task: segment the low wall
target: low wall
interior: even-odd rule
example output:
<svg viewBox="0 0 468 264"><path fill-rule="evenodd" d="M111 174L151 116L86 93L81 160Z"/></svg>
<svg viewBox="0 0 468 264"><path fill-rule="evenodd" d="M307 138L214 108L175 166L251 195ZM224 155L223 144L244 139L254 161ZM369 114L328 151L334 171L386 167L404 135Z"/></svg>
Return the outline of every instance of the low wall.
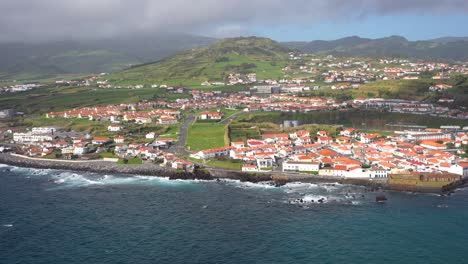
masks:
<svg viewBox="0 0 468 264"><path fill-rule="evenodd" d="M52 160L27 157L11 153L0 153L0 163L16 166L33 168L44 169L54 169L65 170L82 171L100 173L105 173L128 174L153 176L170 177L177 171L169 168L165 168L152 164L130 165L123 165L112 162L104 161L80 161L58 160Z"/></svg>

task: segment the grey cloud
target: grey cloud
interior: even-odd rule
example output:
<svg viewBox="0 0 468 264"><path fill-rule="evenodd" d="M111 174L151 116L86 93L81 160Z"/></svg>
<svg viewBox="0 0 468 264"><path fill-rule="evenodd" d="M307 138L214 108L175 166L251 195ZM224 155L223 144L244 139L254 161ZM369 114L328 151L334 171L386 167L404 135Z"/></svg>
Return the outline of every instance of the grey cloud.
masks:
<svg viewBox="0 0 468 264"><path fill-rule="evenodd" d="M247 33L250 26L263 26L278 25L282 23L295 23L311 25L319 20L347 21L373 15L388 15L407 12L418 14L428 14L452 12L468 13L468 1L464 0L228 0L224 1L218 0L173 0L167 1L151 0L0 0L0 9L3 13L0 17L0 41L29 41L33 40L99 38L138 32L153 32L172 31L190 33L195 32L209 35L220 36L233 35Z"/></svg>

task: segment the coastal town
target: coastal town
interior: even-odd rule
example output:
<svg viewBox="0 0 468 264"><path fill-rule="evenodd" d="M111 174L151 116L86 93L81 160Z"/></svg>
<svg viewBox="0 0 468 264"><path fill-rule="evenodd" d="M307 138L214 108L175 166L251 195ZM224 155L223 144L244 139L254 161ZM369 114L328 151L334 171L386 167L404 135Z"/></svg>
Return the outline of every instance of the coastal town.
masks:
<svg viewBox="0 0 468 264"><path fill-rule="evenodd" d="M162 101L80 108L46 114L46 119L80 119L101 124L106 128L105 135L68 131L55 126L9 128L2 132L4 142L14 144L16 154L30 157L65 160L101 160L123 164L151 163L155 166L167 167L185 171L193 171L196 166L204 166L212 160L239 164L238 170L247 173L295 173L313 176L375 180L389 179L390 175L413 174L421 174L428 175L428 181L454 182L468 176L468 160L462 157L465 153L468 142L468 127L452 126L442 126L438 128L424 128L400 130L390 134L370 133L352 128L341 127L333 134L320 130L314 133L309 130L290 127L287 132L273 131L240 141L225 142L224 146L196 151L178 151L173 147L178 143L180 135L173 137L167 137L155 131L148 131L147 126L153 124L161 126L179 125L187 119L189 115L195 115L195 122L220 123L227 117L220 109L231 108L238 115L260 112L292 112L309 113L313 111L330 111L338 109L342 111L369 109L384 109L394 111L403 111L398 109L418 109L407 113L421 112L421 106L436 111L440 108L402 100L356 99L352 102L338 102L332 99L318 98L307 98L286 94L274 94L267 96L250 96L240 93L223 97L215 92L192 91L192 98L169 103ZM144 127L146 132L137 135L128 132L130 127Z"/></svg>
<svg viewBox="0 0 468 264"><path fill-rule="evenodd" d="M468 142L468 125L452 125L451 120L468 120L468 111L465 107L454 104L455 98L446 92L454 87L449 83L452 76L468 74L468 68L464 65L396 59L383 59L372 61L351 58L344 60L330 56L319 58L307 54L289 53L289 59L294 63L282 69L285 79L259 79L255 73L230 73L224 81L207 80L200 84L201 89L163 84L150 84L116 85L106 79L107 73L72 81L57 81L52 85L85 87L94 86L98 89L152 89L165 92L166 96L153 100L143 99L138 102L89 106L52 111L39 115L43 125L1 128L0 139L5 145L2 149L24 157L54 160L83 161L99 160L126 165L150 164L154 166L190 172L199 167L209 167L254 174L299 175L310 177L327 177L341 179L358 179L403 182L418 176L418 181L439 182L441 186L460 181L468 177L468 161L466 157ZM438 126L424 126L404 123L386 124L383 131L369 129L363 122L359 128L340 125L316 126L313 119L303 122L296 120L276 120L274 126L257 121L249 123L242 118L271 113L306 116L326 112L359 114L364 116L368 113L396 114L445 118L446 123ZM362 96L337 96L319 93L325 91L345 93L379 81L413 81L422 78L432 80L421 89L433 100L409 100L369 91ZM3 92L21 92L40 88L41 84L3 86ZM204 130L207 138L216 128L218 141L214 139L206 144L196 144ZM0 110L0 119L17 118L19 114L13 109ZM68 122L81 122L83 129L66 128L59 125ZM243 89L229 91L222 87L242 85ZM191 133L196 128L202 130L200 134ZM238 122L240 129L233 128Z"/></svg>

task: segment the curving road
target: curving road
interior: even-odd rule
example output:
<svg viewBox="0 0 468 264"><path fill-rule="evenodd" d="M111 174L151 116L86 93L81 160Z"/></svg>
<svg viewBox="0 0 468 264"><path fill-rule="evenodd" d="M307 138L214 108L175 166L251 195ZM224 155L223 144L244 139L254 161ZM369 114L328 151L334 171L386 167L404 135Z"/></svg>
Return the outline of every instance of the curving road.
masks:
<svg viewBox="0 0 468 264"><path fill-rule="evenodd" d="M190 155L191 153L185 149L185 147L187 139L188 129L191 124L195 121L195 115L191 112L183 121L180 127L179 132L179 138L176 144L172 145L168 150L170 152L175 154L184 155ZM231 122L240 116L246 114L246 112L238 112L218 122L218 124L227 124Z"/></svg>
<svg viewBox="0 0 468 264"><path fill-rule="evenodd" d="M240 112L238 112L218 122L218 124L226 124L231 122L240 116L244 115L245 114L247 113L242 111Z"/></svg>
<svg viewBox="0 0 468 264"><path fill-rule="evenodd" d="M189 155L191 153L185 150L186 140L187 142L188 127L192 124L195 119L194 113L190 113L188 117L184 119L180 127L179 132L179 138L176 144L172 145L169 149L169 152L176 154Z"/></svg>

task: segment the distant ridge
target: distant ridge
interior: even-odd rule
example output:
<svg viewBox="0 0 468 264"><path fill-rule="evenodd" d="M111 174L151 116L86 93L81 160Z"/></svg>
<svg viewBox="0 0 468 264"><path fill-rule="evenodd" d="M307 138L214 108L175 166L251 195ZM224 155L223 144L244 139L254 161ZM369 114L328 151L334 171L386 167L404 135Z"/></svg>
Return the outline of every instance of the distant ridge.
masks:
<svg viewBox="0 0 468 264"><path fill-rule="evenodd" d="M468 37L445 37L431 40L421 41L410 41L403 37L399 36L392 36L384 38L374 39L362 38L355 36L329 41L318 40L309 42L286 42L282 44L287 47L310 53L325 53L348 56L385 57L399 57L442 60L463 61L468 61Z"/></svg>
<svg viewBox="0 0 468 264"><path fill-rule="evenodd" d="M157 61L194 48L205 47L217 41L217 39L206 37L172 33L156 34L139 34L85 41L62 41L38 44L18 43L0 43L0 80L31 80L49 78L64 74L85 74L105 72L117 72L131 67L152 64ZM280 43L266 38L250 37L231 38L223 40L195 55L199 58L206 55L210 58L224 53L235 54L259 59L260 52L266 61L271 61L273 57L292 49L299 50L303 52L349 56L380 57L395 57L416 58L449 61L468 61L468 37L443 37L430 40L410 41L400 36L392 36L384 38L373 39L356 36L352 36L329 41L324 40L288 42Z"/></svg>
<svg viewBox="0 0 468 264"><path fill-rule="evenodd" d="M59 74L84 74L119 71L132 65L155 61L188 49L205 46L216 40L211 38L198 36L169 33L153 35L134 35L101 39L102 40L72 41L62 41L46 43L0 43L0 79L28 79L49 78Z"/></svg>
<svg viewBox="0 0 468 264"><path fill-rule="evenodd" d="M443 37L427 40L429 41L441 43L446 43L460 41L468 41L468 37L452 37L448 36L450 37Z"/></svg>

